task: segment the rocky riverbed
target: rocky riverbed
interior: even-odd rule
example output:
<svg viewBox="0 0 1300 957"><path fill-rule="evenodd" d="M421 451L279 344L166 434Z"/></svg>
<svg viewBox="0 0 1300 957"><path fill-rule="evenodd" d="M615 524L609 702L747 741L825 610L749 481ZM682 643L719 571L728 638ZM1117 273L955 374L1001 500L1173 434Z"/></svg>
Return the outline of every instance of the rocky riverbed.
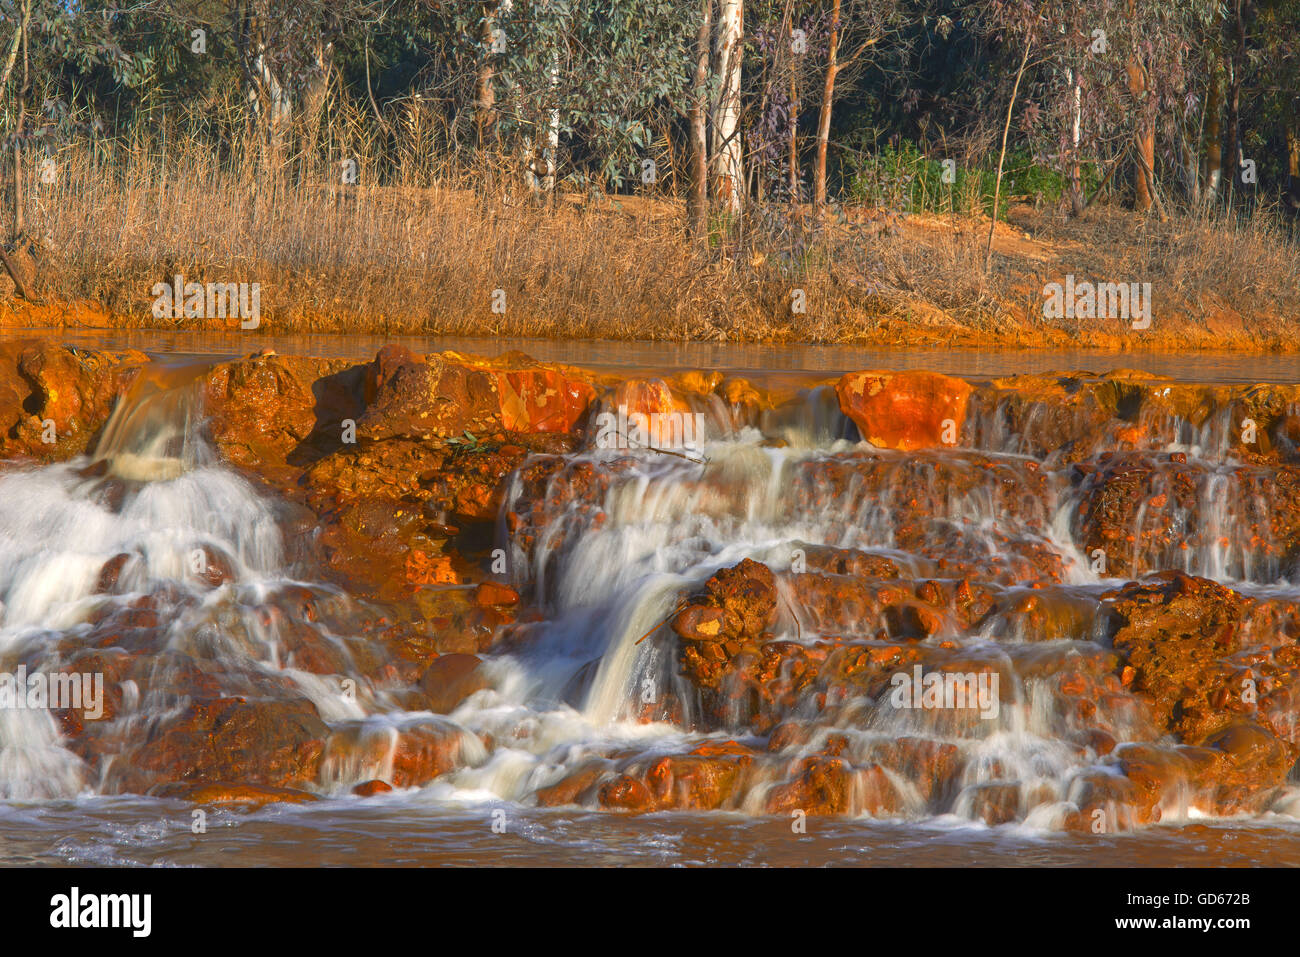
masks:
<svg viewBox="0 0 1300 957"><path fill-rule="evenodd" d="M1300 386L1194 384L1136 372L1039 374L975 380L919 371L865 371L778 387L706 370L633 376L537 362L517 352L491 359L386 346L370 361L261 354L233 361L163 365L138 352L81 350L43 339L0 342L0 673L103 675L103 708L0 708L0 797L47 802L85 794L139 794L200 804L310 802L347 795L381 802L411 788L449 800L479 795L525 807L855 816L919 822L942 818L1102 834L1202 818L1287 813L1300 735ZM664 423L665 432L628 434L628 423ZM699 442L676 442L689 422L700 424Z"/></svg>

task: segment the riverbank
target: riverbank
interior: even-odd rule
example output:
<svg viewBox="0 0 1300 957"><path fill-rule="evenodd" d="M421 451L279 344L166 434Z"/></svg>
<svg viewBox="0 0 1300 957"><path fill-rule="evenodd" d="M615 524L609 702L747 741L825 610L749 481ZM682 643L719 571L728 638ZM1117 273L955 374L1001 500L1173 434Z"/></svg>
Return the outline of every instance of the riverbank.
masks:
<svg viewBox="0 0 1300 957"><path fill-rule="evenodd" d="M106 183L103 172L72 167L46 191L41 240L17 258L38 303L14 297L9 277L0 273L0 328L201 330L240 330L241 320L155 309L159 282L258 284L260 313L248 337L294 333L400 334L699 342L816 343L909 347L1295 352L1300 346L1300 254L1286 224L1263 213L1234 224L1206 215L1178 213L1163 221L1101 206L1072 221L1054 209L1014 204L995 231L989 272L983 273L988 217L907 214L851 205L817 223L809 208L776 207L716 228L706 243L688 240L680 202L646 197L564 195L552 206L537 206L522 198L459 189L301 185L283 188L270 201L250 184L207 169L175 169L159 186L149 174ZM1142 298L1142 305L1084 301L1051 304L1053 283L1068 294L1086 283L1114 283Z"/></svg>

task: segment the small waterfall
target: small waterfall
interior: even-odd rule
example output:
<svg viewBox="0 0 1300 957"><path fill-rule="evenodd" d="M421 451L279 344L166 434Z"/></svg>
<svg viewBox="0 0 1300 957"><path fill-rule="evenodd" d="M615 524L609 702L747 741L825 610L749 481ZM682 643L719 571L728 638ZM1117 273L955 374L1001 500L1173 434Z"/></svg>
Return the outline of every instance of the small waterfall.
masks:
<svg viewBox="0 0 1300 957"><path fill-rule="evenodd" d="M193 365L155 371L150 369L138 377L111 415L91 457L93 467L101 465L107 474L134 481L149 481L174 478L201 465L213 465L214 457L206 445L198 438L196 426L201 414L198 377L205 367Z"/></svg>
<svg viewBox="0 0 1300 957"><path fill-rule="evenodd" d="M540 801L539 792L588 774L565 800L593 806L599 788L633 777L668 787L677 759L694 785L735 772L727 809L768 814L803 776L833 795L836 813L1058 828L1116 773L1116 763L1164 746L1148 712L1115 675L1103 596L1117 584L1155 570L1178 569L1296 601L1272 514L1269 470L1234 452L1233 420L1221 409L1197 418L1158 411L1100 419L1095 408L1002 400L971 410L960 446L904 454L864 443L827 385L810 388L774 405L656 387L658 400L703 420L698 455L598 443L595 417L618 409L609 398L594 411L584 446L564 455L535 455L509 479L495 543L507 551L512 582L539 613L515 639L487 655L482 686L446 715L431 715L400 681L376 678L353 657L367 612L353 597L288 561L280 526L284 505L221 463L205 437L198 369L146 370L115 409L92 453L67 463L0 472L0 673L75 671L86 647L131 655L146 643L152 671L119 677L98 745L110 752L97 780L64 736L51 708L0 709L0 798L39 801L127 789L134 751L201 686L216 694L306 698L330 729L315 790L336 797L370 778L419 787L403 769L411 748L447 756L447 768L418 793L427 802ZM684 599L747 558L772 571L778 605L758 650L738 641L708 651L765 674L764 695L743 686L702 687L685 673L682 642L668 625ZM896 676L981 676L993 685L979 706L934 707L894 697ZM1208 805L1187 774L1159 808L1165 819L1187 819ZM1090 509L1108 509L1121 535L1099 565L1084 519ZM329 665L307 667L295 649L305 640L326 651ZM691 764L721 756L736 768Z"/></svg>
<svg viewBox="0 0 1300 957"><path fill-rule="evenodd" d="M175 652L173 667L162 653L144 695L137 694L134 681L119 682L115 713L104 718L101 737L127 751L141 743L152 723L185 701L183 660L212 663L215 684L233 694L255 690L261 674L288 681L327 718L360 717L363 712L340 693L339 681L297 671L286 663L284 603L297 584L286 567L276 505L219 462L204 438L195 371L170 371L138 382L118 404L92 452L68 463L0 472L0 674L25 673L42 679L82 672L74 641L65 650L60 637L104 635L98 644L111 649L124 642L112 626L143 616L158 633L159 652ZM0 708L0 795L13 799L69 797L83 790L113 789L113 782L87 780L82 759L65 748L51 710ZM351 672L362 706L383 707L364 677ZM348 599L322 586L313 586L321 606ZM326 624L312 624L324 642L334 640Z"/></svg>

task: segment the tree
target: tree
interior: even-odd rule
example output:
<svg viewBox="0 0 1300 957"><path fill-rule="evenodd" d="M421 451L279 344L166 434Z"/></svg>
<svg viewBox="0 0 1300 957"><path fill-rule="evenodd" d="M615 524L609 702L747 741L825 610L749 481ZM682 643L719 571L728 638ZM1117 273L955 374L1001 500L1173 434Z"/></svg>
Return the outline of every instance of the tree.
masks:
<svg viewBox="0 0 1300 957"><path fill-rule="evenodd" d="M897 0L831 0L829 35L825 76L817 129L817 143L813 196L816 207L820 210L827 201L826 182L827 160L833 100L838 78L862 63L867 53L888 37L900 32L905 22ZM840 56L841 44L851 51L847 56Z"/></svg>
<svg viewBox="0 0 1300 957"><path fill-rule="evenodd" d="M744 192L742 161L743 156L740 124L743 48L743 0L719 0L719 13L714 55L714 74L720 84L713 115L714 143L713 149L714 175L718 184L718 193L726 210L733 215L740 214Z"/></svg>
<svg viewBox="0 0 1300 957"><path fill-rule="evenodd" d="M692 168L687 207L689 224L693 233L698 237L706 233L709 196L708 185L709 160L708 155L708 99L709 50L712 27L712 14L713 0L702 0L698 30L695 43L695 60L689 117Z"/></svg>
<svg viewBox="0 0 1300 957"><path fill-rule="evenodd" d="M65 69L86 73L98 68L107 68L116 84L128 87L142 83L152 63L152 53L147 49L128 51L119 44L118 29L138 11L125 12L116 2L72 4L59 0L13 0L0 8L0 17L15 28L0 80L0 96L7 94L11 76L17 78L12 122L3 144L12 152L10 210L12 244L17 248L27 241L26 204L29 172L24 158L38 148L47 148L69 131L68 111L55 85ZM27 280L6 253L2 259L20 295L31 299L32 291ZM32 76L45 77L47 84L38 113L31 110Z"/></svg>

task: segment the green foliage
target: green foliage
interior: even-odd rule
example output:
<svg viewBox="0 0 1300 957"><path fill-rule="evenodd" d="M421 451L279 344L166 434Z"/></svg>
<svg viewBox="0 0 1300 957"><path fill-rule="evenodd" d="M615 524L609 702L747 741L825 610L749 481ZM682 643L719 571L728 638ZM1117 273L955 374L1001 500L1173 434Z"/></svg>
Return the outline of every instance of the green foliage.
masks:
<svg viewBox="0 0 1300 957"><path fill-rule="evenodd" d="M480 158L512 174L554 166L557 180L588 189L637 189L642 159L658 162L658 181L684 193L689 152L684 117L689 106L700 5L680 0L512 0L424 0L396 4L382 0L33 0L24 143L37 148L56 146L80 130L124 138L156 133L182 113L213 152L226 156L248 126L265 120L267 105L253 117L256 51L287 93L293 120L328 133L288 145L307 171L338 160L339 149L369 148L370 169L391 173L436 151L432 169L481 169ZM1160 192L1173 203L1184 197L1187 161L1201 151L1209 73L1222 77L1220 103L1227 103L1227 75L1241 76L1239 123L1231 126L1222 104L1223 156L1233 156L1230 129L1240 129L1242 149L1258 164L1259 186L1234 192L1234 202L1289 190L1300 208L1300 185L1288 176L1286 146L1296 127L1300 3L1285 0L1244 7L1245 49L1237 52L1235 13L1211 0L1138 0L1134 17L1120 16L1112 0L1024 4L1014 0L863 0L842 6L841 64L830 128L831 195L906 211L991 212L997 151L988 149L973 166L958 166L949 184L935 143L986 143L999 139L1023 38L1034 36L1034 54L1015 103L1002 194L1055 204L1067 189L1064 154L1076 141L1087 193L1142 115L1156 132ZM791 22L807 32L806 60L789 57L783 1L749 0L745 10L745 69L740 126L754 195L782 197L761 185L787 182L788 130L796 129L797 178L809 179L829 28L829 2L801 0L789 5ZM1134 105L1123 70L1137 41L1151 84ZM0 0L0 51L12 41L24 0ZM20 67L7 89L2 118L12 142ZM1088 38L1096 23L1105 26L1110 45L1097 53ZM1132 162L1111 181L1117 193L1132 188ZM207 52L190 51L190 30L207 29ZM800 89L796 114L790 117L789 79ZM227 105L222 119L193 119ZM497 28L505 45L494 50L489 35ZM548 153L552 129L559 136L555 156ZM732 228L715 222L714 242ZM491 108L476 98L486 82Z"/></svg>
<svg viewBox="0 0 1300 957"><path fill-rule="evenodd" d="M505 91L502 106L502 132L518 132L537 148L544 143L555 110L562 152L569 179L584 185L593 180L619 187L631 176L636 160L652 144L652 125L670 115L674 104L683 98L693 35L686 6L665 0L612 0L599 4L553 0L517 4L509 17L498 24L506 50L492 57Z"/></svg>
<svg viewBox="0 0 1300 957"><path fill-rule="evenodd" d="M954 164L952 184L944 181L945 166L942 160L928 157L910 140L870 151L865 135L859 138L862 148L845 151L846 191L852 200L902 213L922 213L991 214L996 185L997 155L991 155L975 168ZM1067 189L1067 179L1059 169L1037 161L1025 148L1007 151L998 213L1003 218L1012 200L1052 204L1060 202ZM1086 193L1100 180L1096 167L1089 165L1084 167L1081 179Z"/></svg>
<svg viewBox="0 0 1300 957"><path fill-rule="evenodd" d="M484 440L465 430L462 436L456 437L450 437L445 440L447 444L457 451L465 453L474 453L480 451L486 447Z"/></svg>

